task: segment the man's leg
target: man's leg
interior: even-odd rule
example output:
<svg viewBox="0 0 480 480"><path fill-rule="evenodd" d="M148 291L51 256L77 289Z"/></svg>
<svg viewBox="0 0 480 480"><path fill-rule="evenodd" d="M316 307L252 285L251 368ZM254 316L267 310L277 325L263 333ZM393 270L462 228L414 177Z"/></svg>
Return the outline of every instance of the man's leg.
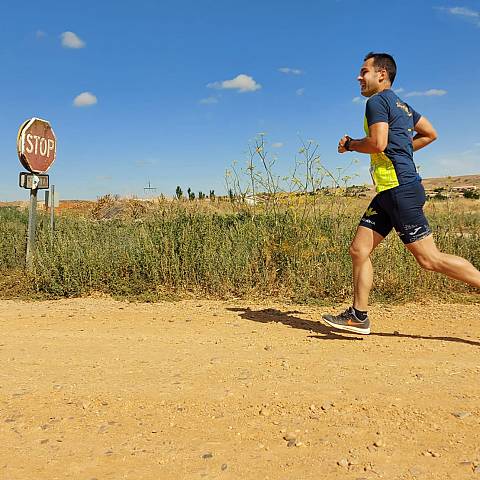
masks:
<svg viewBox="0 0 480 480"><path fill-rule="evenodd" d="M353 307L349 307L346 311L338 315L334 315L328 314L322 315L323 321L328 325L337 329L364 334L370 334L370 321L366 313L368 305L368 299L373 281L373 268L370 259L370 254L385 237L370 228L360 225L352 242L350 249L353 267L354 297ZM387 226L385 230L387 235L389 227Z"/></svg>
<svg viewBox="0 0 480 480"><path fill-rule="evenodd" d="M352 260L353 272L354 296L353 307L361 311L366 311L368 307L368 301L369 295L373 282L373 269L370 256L374 249L380 244L384 237L375 231L365 227L359 226L350 248L349 252Z"/></svg>
<svg viewBox="0 0 480 480"><path fill-rule="evenodd" d="M412 253L421 267L427 270L444 274L449 277L466 283L480 289L480 271L475 268L470 262L460 257L440 252L436 246L432 234L422 239L406 245L407 249Z"/></svg>

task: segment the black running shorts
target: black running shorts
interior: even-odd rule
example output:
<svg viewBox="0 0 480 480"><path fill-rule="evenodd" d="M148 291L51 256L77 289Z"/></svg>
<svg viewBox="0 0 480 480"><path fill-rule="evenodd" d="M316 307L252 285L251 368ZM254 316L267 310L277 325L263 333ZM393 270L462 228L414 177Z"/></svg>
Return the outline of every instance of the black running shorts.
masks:
<svg viewBox="0 0 480 480"><path fill-rule="evenodd" d="M366 227L375 231L385 238L394 227L404 244L409 244L424 238L432 233L423 211L426 198L423 186L420 182L413 182L402 185L378 193L374 198L360 221L360 226Z"/></svg>

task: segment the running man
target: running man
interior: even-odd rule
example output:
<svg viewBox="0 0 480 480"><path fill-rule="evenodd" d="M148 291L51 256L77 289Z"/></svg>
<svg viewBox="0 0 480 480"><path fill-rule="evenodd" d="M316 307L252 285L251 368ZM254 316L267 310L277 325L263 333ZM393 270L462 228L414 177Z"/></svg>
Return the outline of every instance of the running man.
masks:
<svg viewBox="0 0 480 480"><path fill-rule="evenodd" d="M358 77L361 93L367 99L364 126L366 136L361 139L353 139L347 135L341 138L338 145L338 153L350 151L371 154L371 174L376 187L377 194L362 217L350 248L353 270L354 295L353 306L338 315L323 315L324 323L336 328L362 334L370 334L370 322L367 314L368 300L373 281L373 271L370 255L393 228L421 267L427 270L438 272L471 285L480 289L480 272L465 259L440 252L435 245L428 222L424 214L425 193L413 160L413 152L425 147L438 137L431 123L399 98L391 89L396 75L396 64L391 54L370 52L365 58Z"/></svg>

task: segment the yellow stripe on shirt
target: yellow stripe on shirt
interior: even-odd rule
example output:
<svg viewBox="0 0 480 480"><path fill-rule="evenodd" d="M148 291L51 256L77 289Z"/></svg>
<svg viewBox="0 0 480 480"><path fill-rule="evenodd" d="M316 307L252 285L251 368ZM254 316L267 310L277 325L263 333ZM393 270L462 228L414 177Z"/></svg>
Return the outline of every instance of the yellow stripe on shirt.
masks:
<svg viewBox="0 0 480 480"><path fill-rule="evenodd" d="M370 155L371 162L370 163L370 172L377 191L378 192L384 191L395 187L399 185L398 178L393 164L390 158L383 152ZM369 135L369 129L366 116L364 119L364 129L367 136Z"/></svg>

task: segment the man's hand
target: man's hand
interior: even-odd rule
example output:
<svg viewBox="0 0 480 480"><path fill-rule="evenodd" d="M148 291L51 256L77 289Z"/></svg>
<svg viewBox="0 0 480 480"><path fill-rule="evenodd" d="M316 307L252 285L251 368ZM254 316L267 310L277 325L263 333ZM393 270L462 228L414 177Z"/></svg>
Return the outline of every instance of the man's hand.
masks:
<svg viewBox="0 0 480 480"><path fill-rule="evenodd" d="M369 126L369 135L361 139L353 139L346 135L341 138L338 144L338 153L344 153L348 151L353 151L361 153L374 154L383 152L386 148L388 143L388 123L384 122L379 122ZM349 140L348 149L346 147L347 140Z"/></svg>
<svg viewBox="0 0 480 480"><path fill-rule="evenodd" d="M348 151L345 147L345 145L346 141L350 138L348 135L344 135L340 140L338 144L338 153L344 153Z"/></svg>
<svg viewBox="0 0 480 480"><path fill-rule="evenodd" d="M422 116L418 121L414 127L414 129L417 133L413 138L413 150L416 151L426 146L432 142L437 139L437 132L429 121L426 117Z"/></svg>

